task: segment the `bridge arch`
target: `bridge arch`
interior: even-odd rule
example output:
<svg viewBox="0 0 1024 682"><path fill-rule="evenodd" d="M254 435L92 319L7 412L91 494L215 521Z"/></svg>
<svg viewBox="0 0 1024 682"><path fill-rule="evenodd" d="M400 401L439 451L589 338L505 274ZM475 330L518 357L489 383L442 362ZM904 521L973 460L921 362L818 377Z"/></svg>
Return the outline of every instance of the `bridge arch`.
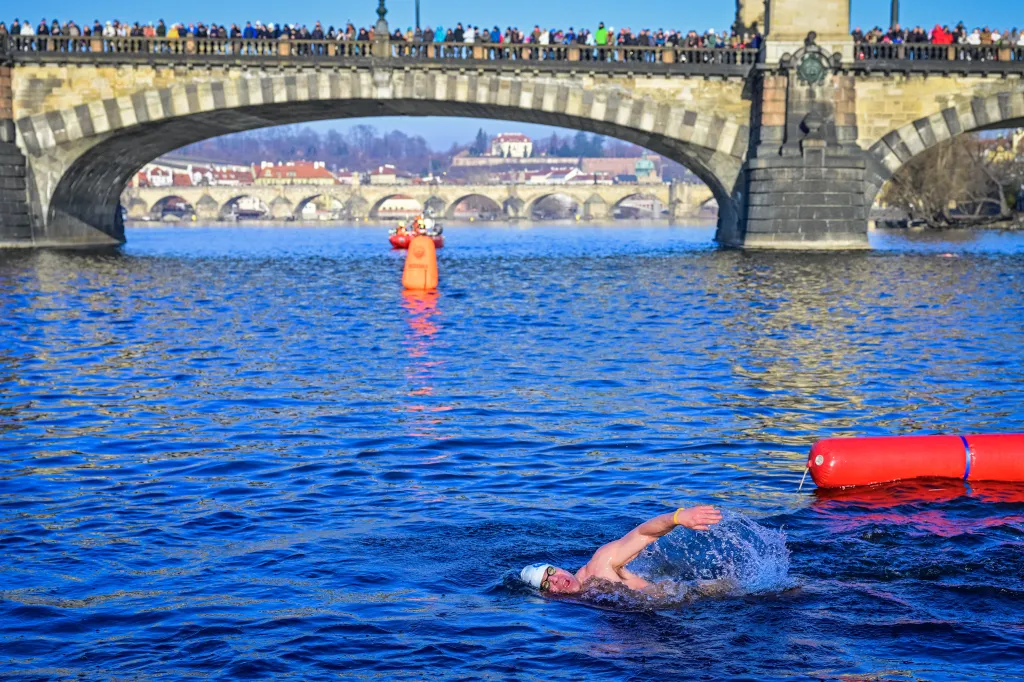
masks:
<svg viewBox="0 0 1024 682"><path fill-rule="evenodd" d="M658 218L668 207L654 192L645 192L641 190L624 196L613 204L610 210L610 215L616 219L633 217L644 218ZM649 203L649 206L632 206L627 202L642 203ZM638 215L622 215L625 213L634 213Z"/></svg>
<svg viewBox="0 0 1024 682"><path fill-rule="evenodd" d="M404 200L409 202L409 209L401 211L401 217L405 218L407 213L414 213L423 211L423 204L417 200L409 193L395 190L395 192L386 194L385 196L377 200L372 206L369 211L368 217L372 219L386 219L390 216L382 215L382 209L389 201L398 200ZM416 207L411 206L414 202Z"/></svg>
<svg viewBox="0 0 1024 682"><path fill-rule="evenodd" d="M633 79L600 79L589 75L571 80L541 73L525 77L509 68L470 73L452 73L427 65L402 68L362 66L319 70L288 66L272 73L257 68L203 75L200 69L165 88L141 88L130 96L110 98L22 117L15 123L34 170L33 213L45 217L46 228L74 235L82 242L117 243L123 240L123 222L117 209L119 195L130 177L149 161L182 146L220 135L276 125L330 119L404 115L427 116L461 116L547 124L611 136L642 146L685 165L710 186L722 205L733 205L730 195L737 181L749 140L747 115L723 116L715 108L633 87Z"/></svg>
<svg viewBox="0 0 1024 682"><path fill-rule="evenodd" d="M195 208L188 200L177 194L169 194L153 203L149 210L149 215L151 219L159 221L165 220L169 217L180 220L185 219L196 213Z"/></svg>
<svg viewBox="0 0 1024 682"><path fill-rule="evenodd" d="M456 213L460 205L470 200L475 199L481 204L488 205L489 210L487 219L491 219L502 216L504 212L502 205L497 200L480 193L471 193L456 198L450 202L447 210L444 214L446 218L452 219L456 218ZM482 217L479 215L474 215L473 218Z"/></svg>
<svg viewBox="0 0 1024 682"><path fill-rule="evenodd" d="M219 216L222 219L248 220L265 218L271 215L271 207L258 197L243 193L234 196L225 201L221 206Z"/></svg>
<svg viewBox="0 0 1024 682"><path fill-rule="evenodd" d="M872 205L887 182L914 158L942 143L961 135L995 129L1024 127L1024 85L1017 84L1012 90L974 98L943 109L929 116L920 118L889 132L871 146L868 151L868 175L865 190L868 206Z"/></svg>
<svg viewBox="0 0 1024 682"><path fill-rule="evenodd" d="M531 218L536 218L537 212L545 210L545 204L549 204L558 197L566 198L572 202L567 208L568 213L572 216L583 217L588 197L581 196L571 190L555 186L557 187L546 188L546 191L534 197L528 204L525 212L525 216Z"/></svg>
<svg viewBox="0 0 1024 682"><path fill-rule="evenodd" d="M346 203L336 196L330 193L321 193L315 195L309 196L295 203L293 217L302 220L316 219L320 218L325 208L327 213L332 216L339 216L344 210ZM314 215L307 209L311 206L315 207Z"/></svg>

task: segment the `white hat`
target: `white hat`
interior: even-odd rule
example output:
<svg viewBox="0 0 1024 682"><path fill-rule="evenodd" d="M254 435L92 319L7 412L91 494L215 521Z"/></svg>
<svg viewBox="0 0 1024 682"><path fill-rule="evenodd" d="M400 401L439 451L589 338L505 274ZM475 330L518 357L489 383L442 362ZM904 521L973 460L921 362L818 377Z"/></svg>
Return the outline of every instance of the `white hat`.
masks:
<svg viewBox="0 0 1024 682"><path fill-rule="evenodd" d="M546 577L547 568L553 567L549 564L543 563L538 563L523 568L520 574L521 580L525 583L537 589L541 589L541 584Z"/></svg>

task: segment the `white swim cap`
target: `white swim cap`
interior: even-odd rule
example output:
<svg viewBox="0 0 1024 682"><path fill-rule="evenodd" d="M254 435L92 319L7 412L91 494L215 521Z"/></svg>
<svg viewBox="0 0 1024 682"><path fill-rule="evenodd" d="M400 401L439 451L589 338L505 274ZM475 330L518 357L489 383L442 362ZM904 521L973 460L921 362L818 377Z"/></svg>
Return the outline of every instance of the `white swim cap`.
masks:
<svg viewBox="0 0 1024 682"><path fill-rule="evenodd" d="M538 563L523 568L520 574L522 581L536 589L540 589L542 583L546 576L546 571L552 565L544 563Z"/></svg>

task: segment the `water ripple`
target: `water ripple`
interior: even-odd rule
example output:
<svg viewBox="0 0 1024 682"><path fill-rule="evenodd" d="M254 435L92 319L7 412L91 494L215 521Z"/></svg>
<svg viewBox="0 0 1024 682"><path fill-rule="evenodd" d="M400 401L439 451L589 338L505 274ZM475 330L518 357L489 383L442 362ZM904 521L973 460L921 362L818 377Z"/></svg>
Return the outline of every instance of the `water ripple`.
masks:
<svg viewBox="0 0 1024 682"><path fill-rule="evenodd" d="M808 446L822 437L956 431L1021 431L1024 402L1024 236L997 233L875 234L870 254L739 253L712 249L709 230L693 228L452 228L441 262L443 289L438 296L404 296L398 287L402 256L383 249L381 229L135 229L121 254L14 253L0 257L0 674L19 678L272 678L600 680L645 679L1012 679L1024 660L1024 494L1019 487L927 481L842 493L796 492ZM542 599L510 578L522 565L547 558L571 568L648 516L700 501L725 506L732 525L709 537L677 529L634 566L679 584L666 600L642 603L612 591L585 602ZM722 578L735 588L709 593L698 581Z"/></svg>

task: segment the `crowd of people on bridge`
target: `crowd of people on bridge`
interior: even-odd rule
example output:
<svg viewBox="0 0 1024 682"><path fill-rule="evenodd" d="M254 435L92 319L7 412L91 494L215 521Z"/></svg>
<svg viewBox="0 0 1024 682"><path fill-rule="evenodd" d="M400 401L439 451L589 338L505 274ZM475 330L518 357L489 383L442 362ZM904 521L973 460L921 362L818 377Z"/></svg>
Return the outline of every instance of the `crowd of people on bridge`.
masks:
<svg viewBox="0 0 1024 682"><path fill-rule="evenodd" d="M14 36L13 49L28 51L100 51L109 52L176 51L173 40L195 38L197 52L224 51L234 53L277 54L268 44L272 41L294 40L321 44L296 44L294 53L368 54L369 44L375 37L373 28L357 28L350 22L338 29L318 21L314 25L249 22L243 24L167 23L162 19L155 23L109 21L78 24L74 21L42 20L37 24L16 18L9 26L0 21L0 40ZM453 27L444 26L397 30L389 38L398 56L430 56L442 58L480 57L467 46L486 46L485 59L567 59L569 47L577 47L583 60L607 58L606 51L624 48L672 48L682 50L733 49L759 49L762 38L757 31L692 31L615 28L601 23L593 30L587 28L549 29L536 25L528 32L509 26L504 29L459 23ZM656 61L656 51L639 49L629 53L638 61ZM339 43L335 49L328 50L329 43ZM212 45L220 39L225 45Z"/></svg>
<svg viewBox="0 0 1024 682"><path fill-rule="evenodd" d="M298 41L291 54L367 55L375 37L373 28L358 28L350 21L340 28L317 21L313 25L248 22L242 24L142 22L98 21L78 23L43 19L36 24L17 18L8 25L0 21L0 40L17 50L32 51L176 52L185 49L174 41L195 39L194 50L199 53L283 54L275 42L285 40ZM565 59L598 60L630 58L639 61L659 61L658 50L643 48L666 48L677 50L759 50L763 37L755 30L693 31L616 28L601 23L595 28L543 28L538 24L526 32L516 27L483 27L459 23L451 27L438 26L394 31L389 37L396 56L504 59ZM921 27L905 28L897 25L887 30L877 27L865 32L858 27L852 32L858 59L885 58L951 58L931 46L961 46L954 59L1000 59L999 48L1024 48L1024 31L966 27L962 22L953 27L937 24L930 31ZM1024 59L1024 51L1013 49L1008 59ZM681 52L676 61L696 58Z"/></svg>
<svg viewBox="0 0 1024 682"><path fill-rule="evenodd" d="M948 53L927 49L931 46L951 46L957 59L1000 59L999 48L1024 48L1024 31L1020 31L1015 27L1009 30L1002 30L983 27L970 30L960 21L953 29L948 25L936 24L931 31L919 26L912 28L904 28L897 24L886 31L877 26L865 33L858 26L852 33L859 59L903 57L910 59L949 58ZM1024 52L1013 50L1003 56L1012 59L1024 59Z"/></svg>

